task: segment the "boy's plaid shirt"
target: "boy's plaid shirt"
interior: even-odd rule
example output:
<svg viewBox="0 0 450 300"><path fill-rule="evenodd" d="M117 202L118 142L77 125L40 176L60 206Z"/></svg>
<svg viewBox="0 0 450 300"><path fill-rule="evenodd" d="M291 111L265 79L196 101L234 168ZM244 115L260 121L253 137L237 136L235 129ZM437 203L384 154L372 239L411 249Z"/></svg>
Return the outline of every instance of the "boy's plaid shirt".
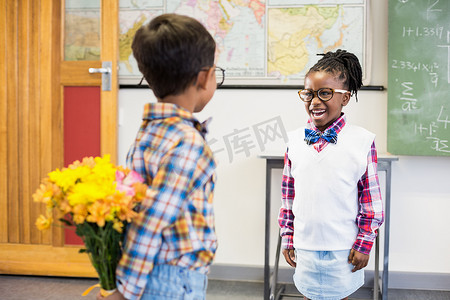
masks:
<svg viewBox="0 0 450 300"><path fill-rule="evenodd" d="M358 190L359 212L355 220L359 230L356 240L352 248L361 253L369 254L377 234L378 229L384 221L384 215L380 188L377 171L377 153L375 143L373 143L367 158L367 168L365 173L358 182ZM280 233L282 237L282 248L287 249L293 249L294 217L292 210L292 206L296 191L294 188L294 179L291 173L291 162L289 158L288 152L286 150L282 180L282 193L281 206L278 220L280 228ZM338 134L346 124L346 119L344 114L328 128L334 128ZM323 150L329 143L325 140L321 138L312 146L319 152ZM309 119L307 126L311 129L319 131Z"/></svg>
<svg viewBox="0 0 450 300"><path fill-rule="evenodd" d="M205 141L203 135L206 131L190 112L173 104L155 103L145 105L143 122L127 157L127 165L141 174L149 186L146 197L140 207L140 215L128 226L123 254L116 272L119 291L128 299L139 299L146 285L148 276L155 264L171 264L206 273L213 259L217 246L214 224L213 203L212 205L216 165L211 150Z"/></svg>

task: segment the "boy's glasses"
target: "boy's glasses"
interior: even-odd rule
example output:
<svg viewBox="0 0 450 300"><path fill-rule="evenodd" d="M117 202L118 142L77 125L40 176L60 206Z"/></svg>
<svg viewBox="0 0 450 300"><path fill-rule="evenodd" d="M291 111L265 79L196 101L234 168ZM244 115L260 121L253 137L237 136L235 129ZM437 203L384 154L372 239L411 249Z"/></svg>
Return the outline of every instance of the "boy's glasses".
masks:
<svg viewBox="0 0 450 300"><path fill-rule="evenodd" d="M216 67L215 70L215 74L217 86L218 87L222 85L224 81L225 77L225 69L224 69L220 67ZM138 86L142 85L143 82L145 78L143 76L138 84ZM206 71L209 69L203 69L200 71Z"/></svg>
<svg viewBox="0 0 450 300"><path fill-rule="evenodd" d="M301 100L305 102L311 102L316 94L318 98L323 101L327 101L331 100L335 92L336 93L345 93L350 92L346 90L327 88L322 88L315 91L311 89L303 89L297 92Z"/></svg>
<svg viewBox="0 0 450 300"><path fill-rule="evenodd" d="M220 67L216 67L215 69L215 73L217 86L218 87L222 85L224 81L225 77L225 69L224 69Z"/></svg>

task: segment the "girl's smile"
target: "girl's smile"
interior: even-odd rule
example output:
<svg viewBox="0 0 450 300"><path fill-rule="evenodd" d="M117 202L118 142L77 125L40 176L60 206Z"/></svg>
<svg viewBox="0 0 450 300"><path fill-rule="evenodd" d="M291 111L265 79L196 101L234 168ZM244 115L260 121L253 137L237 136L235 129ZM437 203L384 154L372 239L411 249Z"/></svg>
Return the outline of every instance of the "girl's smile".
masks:
<svg viewBox="0 0 450 300"><path fill-rule="evenodd" d="M311 111L312 115L315 119L319 119L326 111L325 109L320 109L322 110L313 110Z"/></svg>

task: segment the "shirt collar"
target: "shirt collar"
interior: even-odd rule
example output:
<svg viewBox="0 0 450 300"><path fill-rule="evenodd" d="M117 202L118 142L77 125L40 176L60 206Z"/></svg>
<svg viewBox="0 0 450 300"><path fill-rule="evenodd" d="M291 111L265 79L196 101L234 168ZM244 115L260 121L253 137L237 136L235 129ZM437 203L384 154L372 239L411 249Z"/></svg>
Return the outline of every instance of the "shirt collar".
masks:
<svg viewBox="0 0 450 300"><path fill-rule="evenodd" d="M208 132L206 127L211 119L201 123L195 118L191 112L184 108L172 103L166 103L158 102L156 103L147 103L144 107L143 120L151 121L154 120L159 120L174 117L178 117L184 120L191 122L194 127L204 136Z"/></svg>
<svg viewBox="0 0 450 300"><path fill-rule="evenodd" d="M324 131L324 133L333 128L336 132L338 135L346 123L346 117L344 113L342 113L340 117L331 125ZM310 118L307 123L307 126L311 129L315 131L320 132L314 124Z"/></svg>

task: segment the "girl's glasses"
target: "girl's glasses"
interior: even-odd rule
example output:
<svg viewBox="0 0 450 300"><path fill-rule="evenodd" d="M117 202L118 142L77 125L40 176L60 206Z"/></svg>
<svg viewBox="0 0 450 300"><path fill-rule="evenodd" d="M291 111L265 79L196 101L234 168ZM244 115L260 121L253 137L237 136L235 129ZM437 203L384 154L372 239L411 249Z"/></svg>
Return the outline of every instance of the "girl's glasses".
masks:
<svg viewBox="0 0 450 300"><path fill-rule="evenodd" d="M303 89L297 92L301 100L305 102L310 102L314 98L315 94L320 100L325 101L331 100L335 92L336 93L345 93L350 92L346 90L327 88L322 88L315 91L311 89Z"/></svg>

